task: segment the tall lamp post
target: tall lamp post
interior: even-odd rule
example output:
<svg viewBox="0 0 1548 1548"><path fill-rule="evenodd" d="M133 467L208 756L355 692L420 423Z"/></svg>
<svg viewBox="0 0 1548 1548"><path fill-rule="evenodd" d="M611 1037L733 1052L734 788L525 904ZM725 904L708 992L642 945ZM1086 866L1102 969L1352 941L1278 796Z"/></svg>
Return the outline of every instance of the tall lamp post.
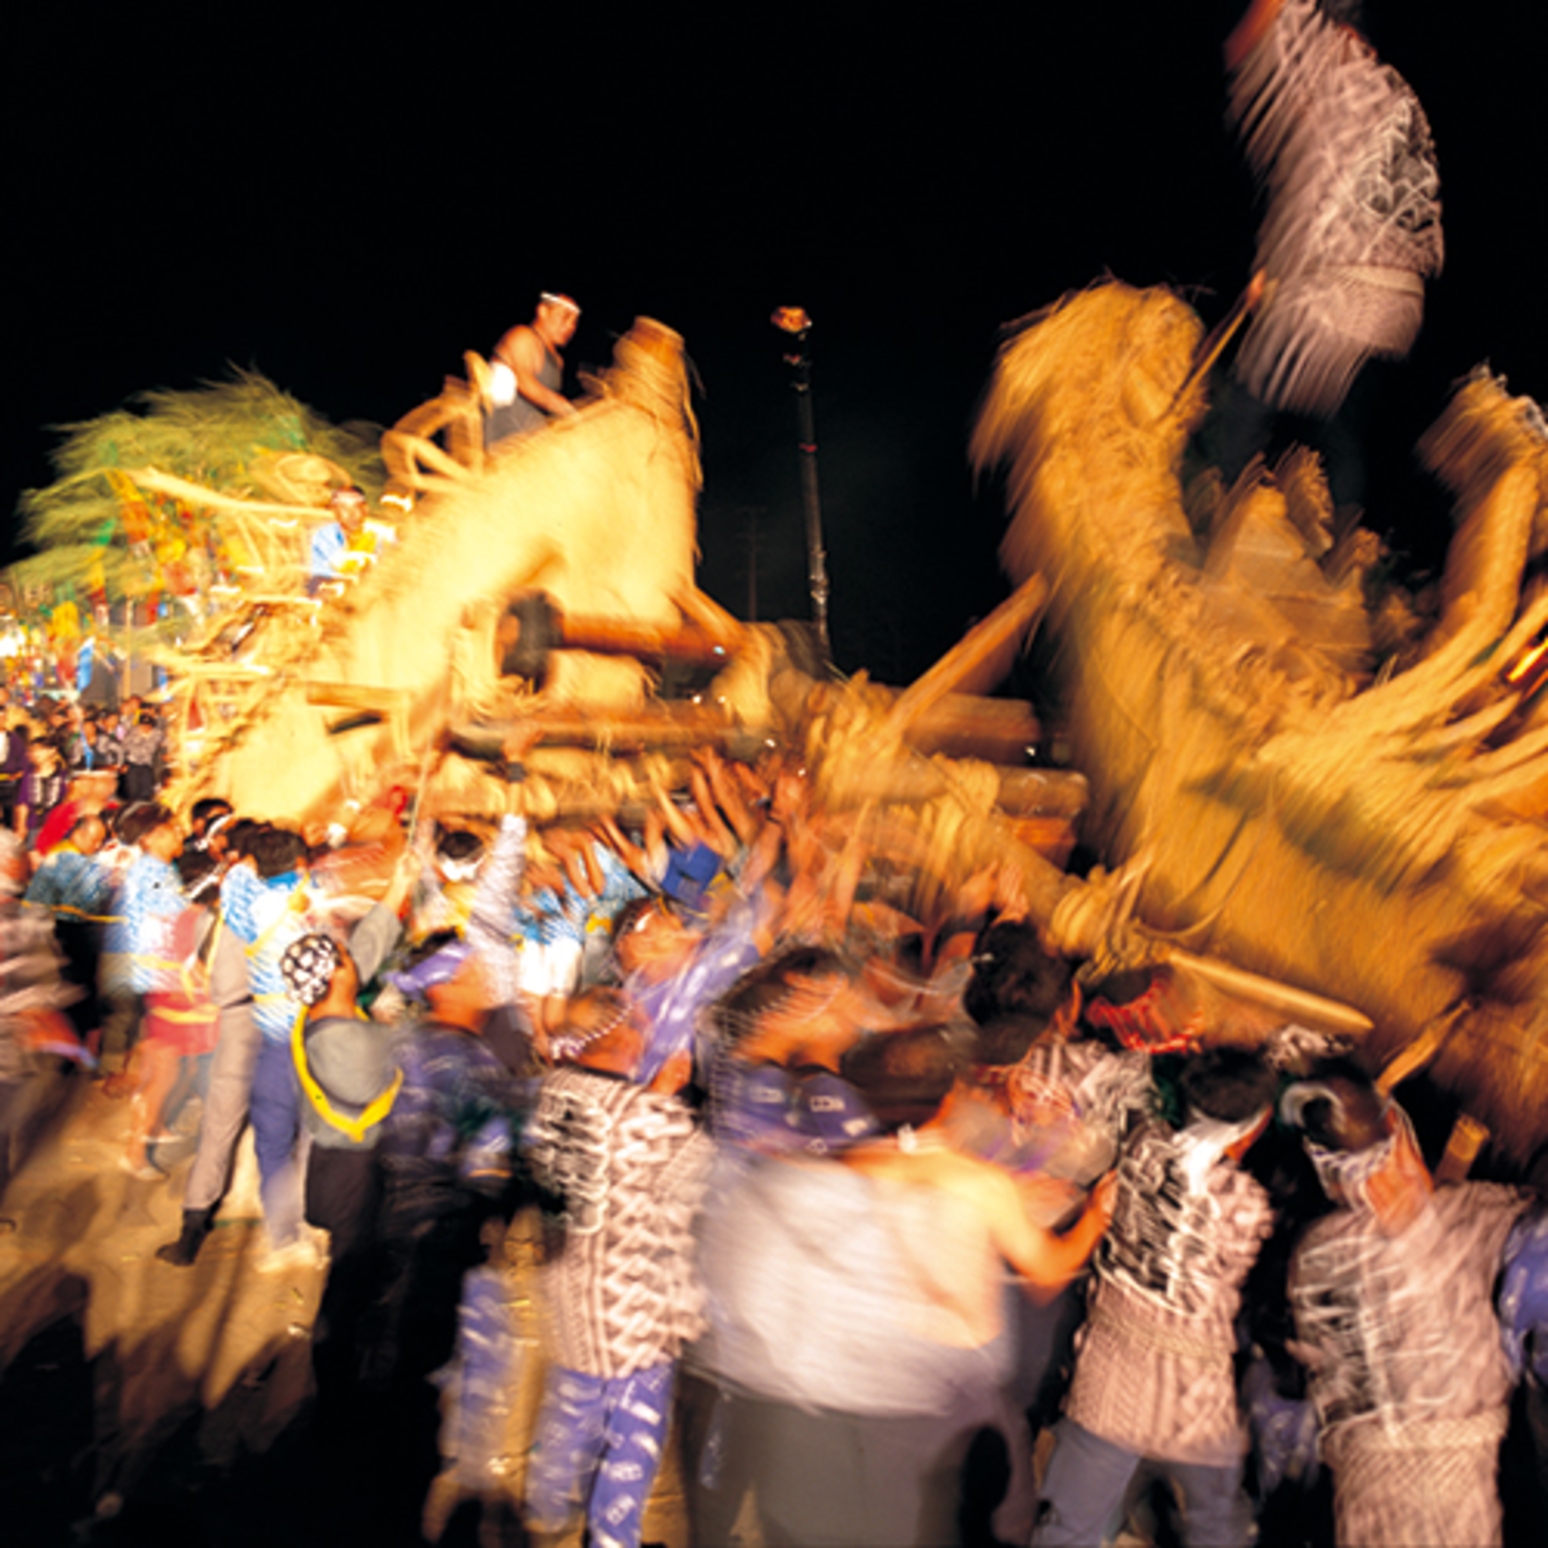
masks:
<svg viewBox="0 0 1548 1548"><path fill-rule="evenodd" d="M809 585L813 621L824 660L831 660L828 620L829 582L825 563L817 466L817 448L811 386L810 334L812 321L802 308L780 307L772 314L772 324L791 338L794 347L783 358L792 368L796 396L802 493L805 518Z"/></svg>

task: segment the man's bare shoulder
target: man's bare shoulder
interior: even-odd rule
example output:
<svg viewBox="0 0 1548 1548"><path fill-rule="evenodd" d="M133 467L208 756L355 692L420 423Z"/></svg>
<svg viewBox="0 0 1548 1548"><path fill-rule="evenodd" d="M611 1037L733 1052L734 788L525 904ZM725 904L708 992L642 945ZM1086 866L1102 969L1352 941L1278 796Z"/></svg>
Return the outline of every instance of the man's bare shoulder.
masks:
<svg viewBox="0 0 1548 1548"><path fill-rule="evenodd" d="M494 358L510 365L523 358L540 357L543 352L541 342L530 324L518 324L507 331L495 347Z"/></svg>

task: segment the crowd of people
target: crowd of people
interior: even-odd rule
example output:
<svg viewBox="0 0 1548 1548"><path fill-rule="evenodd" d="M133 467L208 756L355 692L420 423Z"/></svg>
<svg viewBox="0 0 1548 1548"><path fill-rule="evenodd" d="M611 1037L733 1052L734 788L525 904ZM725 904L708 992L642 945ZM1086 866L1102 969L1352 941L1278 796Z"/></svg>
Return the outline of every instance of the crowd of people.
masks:
<svg viewBox="0 0 1548 1548"><path fill-rule="evenodd" d="M74 700L46 699L29 714L12 709L10 689L0 684L0 825L15 832L32 851L53 847L62 817L55 816L53 827L45 829L45 822L62 807L70 808L65 796L72 781L89 772L112 775L125 800L147 800L163 780L165 733L156 710L137 697L126 697L119 707L88 707Z"/></svg>
<svg viewBox="0 0 1548 1548"><path fill-rule="evenodd" d="M640 821L534 828L520 815L522 737L507 749L512 812L495 824L379 813L368 843L245 818L215 798L176 813L158 800L154 710L98 719L93 742L77 706L43 706L8 736L54 750L73 772L49 806L36 782L19 788L6 845L3 1150L21 1154L30 1078L66 1060L131 1104L124 1167L181 1192L182 1230L157 1252L168 1273L200 1259L250 1125L269 1249L257 1272L327 1266L313 1349L316 1424L391 1476L407 1520L433 1534L458 1496L506 1502L487 1436L508 1434L520 1352L509 1317L507 1245L535 1220L546 1377L518 1493L531 1532L561 1534L582 1517L594 1545L640 1543L650 1491L675 1435L694 1542L729 1543L754 1522L766 1543L1100 1543L1149 1510L1186 1542L1480 1543L1502 1539L1496 1464L1516 1382L1540 1439L1548 1361L1548 1221L1528 1191L1489 1183L1436 1188L1402 1109L1349 1061L1309 1065L1305 1035L1257 1029L1164 971L1086 982L1042 948L1008 861L923 897L907 842L819 809L800 766L771 752L756 766L698 753L686 792L662 790ZM432 1375L460 1371L438 1470Z"/></svg>

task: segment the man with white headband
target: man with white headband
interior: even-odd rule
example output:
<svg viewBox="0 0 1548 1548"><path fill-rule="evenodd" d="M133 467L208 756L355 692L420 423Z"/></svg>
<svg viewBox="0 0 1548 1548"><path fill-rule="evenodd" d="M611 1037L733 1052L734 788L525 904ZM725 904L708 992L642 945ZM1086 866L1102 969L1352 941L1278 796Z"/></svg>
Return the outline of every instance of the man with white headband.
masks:
<svg viewBox="0 0 1548 1548"><path fill-rule="evenodd" d="M579 305L568 295L542 292L532 322L511 328L497 344L491 363L490 404L485 426L485 447L492 448L503 441L541 427L550 419L575 414L576 406L560 393L564 366L562 351L574 336L580 314Z"/></svg>

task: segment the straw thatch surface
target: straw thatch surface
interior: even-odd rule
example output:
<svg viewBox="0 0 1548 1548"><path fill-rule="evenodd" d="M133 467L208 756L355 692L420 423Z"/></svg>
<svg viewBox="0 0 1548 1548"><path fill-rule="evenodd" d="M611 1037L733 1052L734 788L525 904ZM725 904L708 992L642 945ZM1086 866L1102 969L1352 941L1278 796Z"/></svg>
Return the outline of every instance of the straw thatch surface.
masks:
<svg viewBox="0 0 1548 1548"><path fill-rule="evenodd" d="M681 340L654 325L620 342L618 363L602 384L602 395L577 414L502 448L480 472L447 479L400 526L400 540L344 599L321 613L316 647L302 661L287 663L231 725L214 727L183 799L208 791L227 795L245 813L296 818L332 817L343 800L365 801L394 779L413 785L432 762L431 748L446 724L507 712L522 688L496 677L495 628L507 597L524 588L541 587L568 613L672 625L692 592L698 460L686 395ZM557 658L544 692L550 701L584 703L602 714L639 705L647 690L646 670L634 661L567 653ZM368 708L375 692L386 717L381 723L330 735L342 718L339 707L309 701L340 685Z"/></svg>
<svg viewBox="0 0 1548 1548"><path fill-rule="evenodd" d="M1548 620L1548 606L1520 595L1542 503L1545 442L1530 407L1485 377L1468 384L1426 445L1432 464L1457 489L1462 522L1443 594L1443 618L1415 664L1380 679L1351 625L1349 576L1330 574L1325 532L1291 513L1282 490L1254 469L1198 541L1186 517L1177 468L1203 402L1185 380L1201 327L1176 296L1110 283L1064 301L1006 345L973 442L979 467L1006 466L1013 514L1002 557L1017 580L1039 569L1048 577L1077 763L1092 781L1092 837L1112 861L1145 860L1138 916L1198 949L1360 1007L1378 1023L1367 1057L1379 1063L1461 1002L1471 1005L1437 1056L1434 1072L1518 1152L1548 1136L1548 854L1541 818L1548 809L1548 736L1503 673ZM1222 549L1256 532L1250 561ZM1287 484L1306 480L1304 461L1287 473Z"/></svg>

